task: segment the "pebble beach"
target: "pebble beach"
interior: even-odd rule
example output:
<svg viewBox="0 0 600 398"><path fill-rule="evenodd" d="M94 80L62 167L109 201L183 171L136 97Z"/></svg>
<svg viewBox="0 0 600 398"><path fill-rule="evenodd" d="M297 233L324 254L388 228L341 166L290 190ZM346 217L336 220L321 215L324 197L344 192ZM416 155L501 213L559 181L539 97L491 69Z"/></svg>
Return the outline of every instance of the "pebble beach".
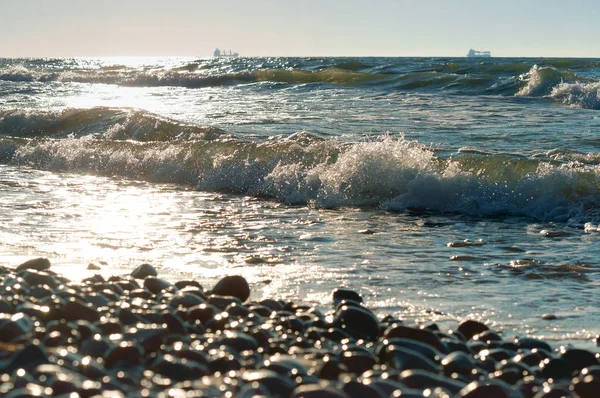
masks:
<svg viewBox="0 0 600 398"><path fill-rule="evenodd" d="M148 264L139 265L130 274L105 278L98 274L75 283L53 271L49 259L36 258L14 267L0 267L0 392L5 398L28 397L251 397L296 398L472 397L542 398L559 397L597 397L600 390L600 365L598 352L570 346L553 346L545 341L530 337L506 338L482 322L464 319L451 329L440 328L437 323L414 324L390 315L383 316L365 306L362 297L355 291L339 287L332 291L327 302L317 307L274 297L257 301L250 299L251 287L242 275L226 275L213 286L202 286L194 280L183 280L172 283L160 277L156 268Z"/></svg>

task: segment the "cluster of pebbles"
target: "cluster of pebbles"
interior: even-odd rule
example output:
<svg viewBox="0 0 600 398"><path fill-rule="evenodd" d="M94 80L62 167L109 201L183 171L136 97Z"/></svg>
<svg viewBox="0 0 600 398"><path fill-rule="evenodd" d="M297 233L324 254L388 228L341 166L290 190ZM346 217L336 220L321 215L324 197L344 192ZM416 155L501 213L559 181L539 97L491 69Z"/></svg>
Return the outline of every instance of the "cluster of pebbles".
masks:
<svg viewBox="0 0 600 398"><path fill-rule="evenodd" d="M544 341L531 338L505 339L482 323L466 319L454 330L442 332L436 324L408 325L393 316L379 317L366 307L356 292L341 288L333 291L333 309L325 313L312 306L274 299L251 301L249 284L242 276L225 276L209 291L190 279L172 283L158 277L156 269L145 263L130 275L105 278L97 274L76 284L52 271L48 259L33 259L14 268L0 267L0 395L6 398L27 397L304 397L308 398L433 397L547 397L600 397L600 367L598 354L578 348L564 347L554 350Z"/></svg>

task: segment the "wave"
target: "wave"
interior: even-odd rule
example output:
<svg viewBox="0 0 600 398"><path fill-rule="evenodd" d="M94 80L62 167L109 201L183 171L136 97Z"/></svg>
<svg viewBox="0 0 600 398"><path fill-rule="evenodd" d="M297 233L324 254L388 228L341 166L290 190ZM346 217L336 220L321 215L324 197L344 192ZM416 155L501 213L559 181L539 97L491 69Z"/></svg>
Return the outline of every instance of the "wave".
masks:
<svg viewBox="0 0 600 398"><path fill-rule="evenodd" d="M567 105L587 109L600 109L600 82L591 79L587 79L569 71L560 70L552 66L545 67L541 67L534 65L527 74L520 78L527 83L516 94L516 96L545 97L551 98Z"/></svg>
<svg viewBox="0 0 600 398"><path fill-rule="evenodd" d="M204 127L181 123L146 111L131 109L99 107L88 109L69 109L57 111L41 111L31 112L14 110L6 111L0 111L0 136L27 138L72 138L89 137L119 140L154 141L189 140L201 139L206 140L226 137L225 131L212 127Z"/></svg>
<svg viewBox="0 0 600 398"><path fill-rule="evenodd" d="M528 73L521 76L521 80L527 83L515 94L518 96L546 96L551 92L553 88L562 83L569 82L573 82L577 80L577 75L569 71L565 71L552 67L541 67L534 65L528 72Z"/></svg>
<svg viewBox="0 0 600 398"><path fill-rule="evenodd" d="M570 106L592 109L599 109L598 80L591 77L600 66L597 60L562 59L550 60L539 60L539 65L531 65L532 60L491 60L388 58L257 58L258 59L201 60L189 61L174 65L166 64L128 66L117 64L88 64L71 60L44 62L37 60L7 62L0 60L0 81L40 83L73 83L106 84L135 87L158 87L169 86L196 89L210 87L232 86L262 83L289 85L324 84L365 87L379 86L389 90L410 91L440 91L462 95L481 95L518 96L550 98Z"/></svg>
<svg viewBox="0 0 600 398"><path fill-rule="evenodd" d="M0 162L49 170L100 174L158 182L183 183L202 191L223 192L270 198L291 205L308 205L320 208L337 208L351 206L366 208L374 207L394 211L418 210L472 215L481 217L518 216L582 225L587 222L600 223L600 168L596 165L577 162L563 162L551 158L524 158L498 154L488 154L466 151L447 159L436 156L435 151L414 141L386 136L374 141L352 143L301 134L271 142L248 142L235 139L204 141L118 141L90 136L78 138L0 138Z"/></svg>
<svg viewBox="0 0 600 398"><path fill-rule="evenodd" d="M551 97L567 105L588 109L600 110L600 82L591 82L587 83L561 83L551 89L550 97Z"/></svg>
<svg viewBox="0 0 600 398"><path fill-rule="evenodd" d="M402 75L394 79L392 84L396 89L412 91L413 90L450 90L456 94L492 94L502 95L508 90L514 89L515 85L515 80L509 82L505 79L499 79L491 75L482 74L478 75L439 72L437 71L424 71L422 72L413 72Z"/></svg>
<svg viewBox="0 0 600 398"><path fill-rule="evenodd" d="M137 87L150 87L173 86L189 88L199 88L252 83L267 81L277 83L295 84L314 83L354 84L368 82L384 78L384 75L343 69L335 67L317 71L278 69L266 69L228 73L220 73L206 74L198 73L189 66L168 70L130 70L117 66L105 67L99 70L72 70L57 72L47 72L16 65L8 68L0 69L0 80L16 82L62 82L108 84Z"/></svg>
<svg viewBox="0 0 600 398"><path fill-rule="evenodd" d="M366 83L384 79L386 76L382 74L377 74L353 71L337 68L328 68L318 71L290 70L279 70L275 69L256 71L252 72L258 81L268 81L272 82L296 84L311 83L327 83L346 84L344 85Z"/></svg>
<svg viewBox="0 0 600 398"><path fill-rule="evenodd" d="M591 69L600 68L600 61L592 59L580 58L568 58L566 59L554 59L546 60L545 63L550 66L557 68L566 68L578 70L578 69L587 70Z"/></svg>
<svg viewBox="0 0 600 398"><path fill-rule="evenodd" d="M241 83L254 82L258 80L249 72L231 73L208 75L186 71L174 70L144 70L140 71L117 67L106 67L99 70L95 69L89 70L69 70L57 72L47 72L43 70L32 69L19 65L0 70L0 80L16 82L61 82L107 84L137 87L179 86L189 88L199 88Z"/></svg>
<svg viewBox="0 0 600 398"><path fill-rule="evenodd" d="M199 64L190 64L166 70L158 68L142 69L132 69L117 65L106 66L98 69L73 69L62 71L49 72L45 70L21 65L15 65L0 69L0 80L16 82L62 82L118 85L136 87L152 87L173 86L189 88L200 88L269 82L279 84L332 84L352 86L364 86L381 85L404 91L443 89L453 90L457 93L503 95L513 95L518 89L517 75L530 68L521 64L509 65L509 74L501 65L475 66L446 63L440 67L411 70L406 70L393 64L374 67L356 60L338 61L331 66L313 70L286 68L260 68L226 72L213 68L203 69Z"/></svg>

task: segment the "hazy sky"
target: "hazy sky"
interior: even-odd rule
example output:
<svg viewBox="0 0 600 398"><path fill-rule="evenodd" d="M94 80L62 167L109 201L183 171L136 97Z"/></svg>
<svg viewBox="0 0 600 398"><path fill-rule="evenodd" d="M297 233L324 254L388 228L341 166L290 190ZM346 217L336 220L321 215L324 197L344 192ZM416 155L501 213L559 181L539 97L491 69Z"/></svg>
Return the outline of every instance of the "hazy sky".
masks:
<svg viewBox="0 0 600 398"><path fill-rule="evenodd" d="M469 48L491 50L493 56L547 56L600 57L600 0L360 0L214 0L0 0L0 57L33 56L88 56L169 55L209 56L216 47L232 49L244 56L311 55L354 56L464 56Z"/></svg>

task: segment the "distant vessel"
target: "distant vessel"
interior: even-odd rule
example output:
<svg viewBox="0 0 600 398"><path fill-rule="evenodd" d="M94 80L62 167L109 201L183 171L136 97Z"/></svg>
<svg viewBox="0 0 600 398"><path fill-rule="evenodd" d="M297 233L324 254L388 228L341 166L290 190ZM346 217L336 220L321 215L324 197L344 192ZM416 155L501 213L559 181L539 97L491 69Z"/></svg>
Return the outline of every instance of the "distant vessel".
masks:
<svg viewBox="0 0 600 398"><path fill-rule="evenodd" d="M491 52L489 51L479 51L472 49L470 49L467 55L467 57L472 58L486 58L491 57Z"/></svg>
<svg viewBox="0 0 600 398"><path fill-rule="evenodd" d="M214 52L213 55L216 57L238 57L239 55L237 52L233 53L230 49L228 54L226 50L221 51L218 47Z"/></svg>

